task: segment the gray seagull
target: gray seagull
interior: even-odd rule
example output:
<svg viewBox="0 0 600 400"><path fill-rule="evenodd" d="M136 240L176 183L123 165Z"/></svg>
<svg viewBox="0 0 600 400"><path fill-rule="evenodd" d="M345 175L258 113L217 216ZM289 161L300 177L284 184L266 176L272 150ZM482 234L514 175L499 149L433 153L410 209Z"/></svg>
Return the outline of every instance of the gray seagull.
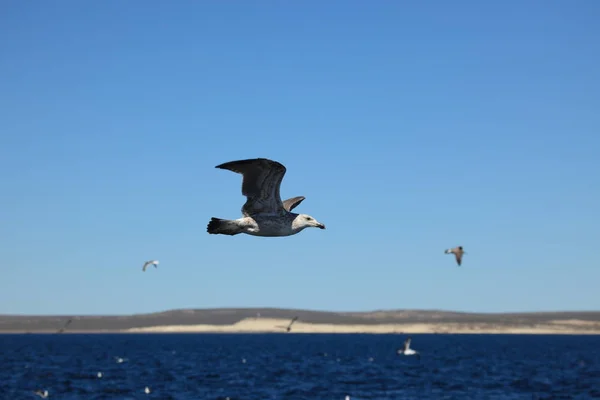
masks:
<svg viewBox="0 0 600 400"><path fill-rule="evenodd" d="M157 268L157 266L159 263L159 261L157 260L149 260L144 263L143 268L144 273L149 265L154 265L155 268Z"/></svg>
<svg viewBox="0 0 600 400"><path fill-rule="evenodd" d="M461 246L457 246L457 247L449 249L447 249L443 252L446 254L454 254L457 262L458 266L461 266L462 258L463 254L467 254L467 253L463 251L463 247Z"/></svg>
<svg viewBox="0 0 600 400"><path fill-rule="evenodd" d="M324 229L326 226L307 214L299 214L290 212L304 200L305 196L298 196L282 201L280 195L280 186L287 169L281 163L263 158L256 158L229 162L216 166L216 168L229 170L243 175L242 194L248 198L241 210L243 217L233 220L212 217L207 226L207 233L212 234L220 234L233 236L242 233L254 236L271 237L280 237L294 235L309 227Z"/></svg>

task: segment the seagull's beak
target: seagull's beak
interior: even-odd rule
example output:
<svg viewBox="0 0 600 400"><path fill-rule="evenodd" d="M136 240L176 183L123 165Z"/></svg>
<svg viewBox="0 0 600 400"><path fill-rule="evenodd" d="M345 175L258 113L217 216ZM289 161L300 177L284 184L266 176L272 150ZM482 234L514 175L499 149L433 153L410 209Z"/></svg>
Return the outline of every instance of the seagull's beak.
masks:
<svg viewBox="0 0 600 400"><path fill-rule="evenodd" d="M326 229L325 225L321 223L320 223L316 226L321 229Z"/></svg>

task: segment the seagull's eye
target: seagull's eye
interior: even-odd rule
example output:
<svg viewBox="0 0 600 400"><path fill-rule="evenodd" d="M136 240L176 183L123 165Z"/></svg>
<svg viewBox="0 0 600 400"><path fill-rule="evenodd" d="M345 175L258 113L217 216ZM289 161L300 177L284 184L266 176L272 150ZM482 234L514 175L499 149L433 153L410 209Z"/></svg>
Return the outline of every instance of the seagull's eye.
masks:
<svg viewBox="0 0 600 400"><path fill-rule="evenodd" d="M308 219L309 221L313 219L311 217L307 217L307 221Z"/></svg>

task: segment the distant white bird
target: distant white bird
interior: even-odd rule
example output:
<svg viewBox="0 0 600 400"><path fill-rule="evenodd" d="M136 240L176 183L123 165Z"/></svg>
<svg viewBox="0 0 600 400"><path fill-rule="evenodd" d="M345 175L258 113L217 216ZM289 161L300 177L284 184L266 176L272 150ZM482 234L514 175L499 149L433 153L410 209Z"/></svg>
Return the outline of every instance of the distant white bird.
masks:
<svg viewBox="0 0 600 400"><path fill-rule="evenodd" d="M50 393L46 390L42 391L43 390L38 390L34 393L37 395L41 397L42 398L48 398L49 394Z"/></svg>
<svg viewBox="0 0 600 400"><path fill-rule="evenodd" d="M148 394L151 392L149 387L147 385L144 390L145 393Z"/></svg>
<svg viewBox="0 0 600 400"><path fill-rule="evenodd" d="M97 375L98 378L102 378L103 375L102 372L98 372Z"/></svg>
<svg viewBox="0 0 600 400"><path fill-rule="evenodd" d="M155 268L157 268L157 266L159 263L159 261L157 260L148 260L150 261L146 261L143 266L143 271L145 272L149 264L150 265L154 265Z"/></svg>
<svg viewBox="0 0 600 400"><path fill-rule="evenodd" d="M118 357L114 357L117 363L122 363L126 361L128 360L125 358Z"/></svg>
<svg viewBox="0 0 600 400"><path fill-rule="evenodd" d="M416 355L420 360L420 353L410 348L411 339L410 337L405 340L404 345L402 349L398 349L397 352L398 354L409 355Z"/></svg>

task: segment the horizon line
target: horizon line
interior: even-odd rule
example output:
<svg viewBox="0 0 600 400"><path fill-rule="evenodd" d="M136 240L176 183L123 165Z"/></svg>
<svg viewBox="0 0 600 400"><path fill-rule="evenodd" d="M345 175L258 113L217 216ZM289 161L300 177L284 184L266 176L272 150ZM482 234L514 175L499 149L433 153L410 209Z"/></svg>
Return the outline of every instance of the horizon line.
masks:
<svg viewBox="0 0 600 400"><path fill-rule="evenodd" d="M291 308L267 306L265 307L219 307L197 308L175 308L158 311L125 313L127 314L95 313L86 314L68 313L37 314L31 313L0 313L0 316L15 316L38 317L65 317L69 316L86 317L88 316L95 317L129 316L159 314L182 311L213 311L234 310L239 311L262 310L274 310L341 314L369 314L381 312L414 312L468 314L499 315L514 314L540 314L563 313L598 313L600 310L555 310L533 311L464 311L445 309L421 309L417 308L411 309L399 308L381 309L377 309L361 311L341 311L321 309L299 308Z"/></svg>

